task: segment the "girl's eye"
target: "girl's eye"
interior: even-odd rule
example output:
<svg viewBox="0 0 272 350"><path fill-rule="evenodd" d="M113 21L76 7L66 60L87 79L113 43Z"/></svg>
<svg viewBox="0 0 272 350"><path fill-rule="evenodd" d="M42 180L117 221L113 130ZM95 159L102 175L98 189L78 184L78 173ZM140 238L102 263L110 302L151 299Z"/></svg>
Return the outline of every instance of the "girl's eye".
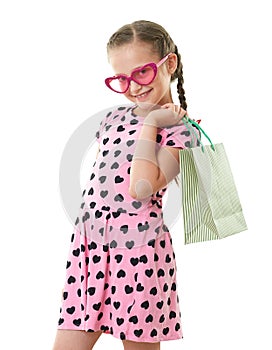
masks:
<svg viewBox="0 0 272 350"><path fill-rule="evenodd" d="M137 79L137 78L139 79L148 78L154 75L154 72L152 68L153 67L147 66L145 67L144 67L134 72L133 77Z"/></svg>
<svg viewBox="0 0 272 350"><path fill-rule="evenodd" d="M124 83L126 80L126 78L124 77L118 77L118 81L121 83Z"/></svg>
<svg viewBox="0 0 272 350"><path fill-rule="evenodd" d="M141 75L145 75L147 73L147 69L143 68L145 69L140 70L139 73Z"/></svg>

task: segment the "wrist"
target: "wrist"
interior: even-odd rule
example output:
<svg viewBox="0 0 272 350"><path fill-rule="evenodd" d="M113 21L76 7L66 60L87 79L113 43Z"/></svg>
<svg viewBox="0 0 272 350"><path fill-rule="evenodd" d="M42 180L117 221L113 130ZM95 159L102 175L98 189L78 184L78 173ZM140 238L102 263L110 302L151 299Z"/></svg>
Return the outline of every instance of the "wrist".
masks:
<svg viewBox="0 0 272 350"><path fill-rule="evenodd" d="M158 127L156 117L155 119L154 114L151 113L147 115L144 120L144 125L148 125L148 126L157 128Z"/></svg>

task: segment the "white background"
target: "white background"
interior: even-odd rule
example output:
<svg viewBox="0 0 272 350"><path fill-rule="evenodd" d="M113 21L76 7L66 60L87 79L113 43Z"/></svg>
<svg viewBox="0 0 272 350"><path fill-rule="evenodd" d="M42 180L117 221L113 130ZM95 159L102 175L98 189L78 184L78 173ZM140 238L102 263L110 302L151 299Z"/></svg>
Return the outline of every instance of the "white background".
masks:
<svg viewBox="0 0 272 350"><path fill-rule="evenodd" d="M140 19L156 21L165 27L174 39L182 55L188 110L191 117L202 120L202 126L208 131L214 142L223 142L229 157L248 227L247 231L220 241L184 246L181 220L171 228L178 268L178 282L183 324L184 340L162 343L162 349L206 350L272 349L271 331L272 296L271 271L271 152L270 148L271 122L271 15L269 1L215 0L159 1L72 1L68 0L18 1L1 1L0 10L0 40L1 178L1 290L1 344L7 349L47 350L52 348L58 317L58 311L72 226L64 210L59 191L59 164L66 142L77 127L93 114L112 105L127 101L105 89L103 79L113 72L107 62L105 46L110 35L123 24ZM97 344L95 349L122 349L122 342L104 333Z"/></svg>

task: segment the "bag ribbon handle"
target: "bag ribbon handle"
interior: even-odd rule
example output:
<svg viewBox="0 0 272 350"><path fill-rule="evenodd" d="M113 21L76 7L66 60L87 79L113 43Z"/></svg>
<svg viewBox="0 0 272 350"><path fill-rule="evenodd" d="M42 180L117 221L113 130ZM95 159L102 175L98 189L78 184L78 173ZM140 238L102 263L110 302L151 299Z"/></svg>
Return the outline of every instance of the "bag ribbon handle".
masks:
<svg viewBox="0 0 272 350"><path fill-rule="evenodd" d="M206 133L198 123L191 119L186 115L183 117L183 121L186 126L190 125L190 129L192 130L195 135L197 140L198 140L202 147L202 151L204 152L204 147L199 137L196 133L191 126L193 125L194 126L201 132L203 133L203 134L207 139L210 143L212 149L215 151L215 149L214 145L209 137Z"/></svg>

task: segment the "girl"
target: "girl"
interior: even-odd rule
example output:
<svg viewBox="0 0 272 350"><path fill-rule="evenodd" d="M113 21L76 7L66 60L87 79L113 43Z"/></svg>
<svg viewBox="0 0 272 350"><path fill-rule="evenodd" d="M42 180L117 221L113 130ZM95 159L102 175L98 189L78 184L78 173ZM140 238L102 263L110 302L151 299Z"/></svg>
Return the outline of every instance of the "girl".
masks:
<svg viewBox="0 0 272 350"><path fill-rule="evenodd" d="M175 256L169 231L163 220L162 199L168 184L179 174L179 149L190 147L192 139L189 132L181 122L187 108L183 85L182 63L178 49L165 29L156 23L141 20L124 26L111 36L107 45L108 59L116 75L105 80L107 87L117 93L123 93L132 104L113 108L102 120L96 135L99 145L97 157L92 169L92 173L84 191L80 214L76 221L66 268L67 276L63 292L63 298L54 350L91 350L102 332L111 334L122 341L125 350L160 350L160 342L182 338L181 316L177 291ZM170 87L172 81L176 80L180 106L174 105Z"/></svg>

